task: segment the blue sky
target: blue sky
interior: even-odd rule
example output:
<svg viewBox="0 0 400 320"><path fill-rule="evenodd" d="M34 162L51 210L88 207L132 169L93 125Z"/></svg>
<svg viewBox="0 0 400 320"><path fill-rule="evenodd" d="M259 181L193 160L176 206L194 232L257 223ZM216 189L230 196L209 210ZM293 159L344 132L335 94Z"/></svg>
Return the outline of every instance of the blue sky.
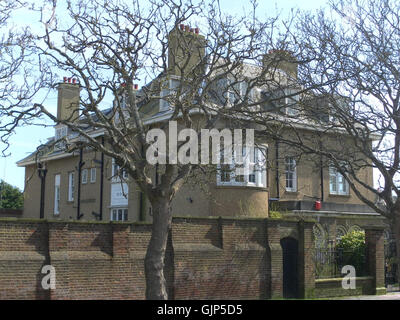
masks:
<svg viewBox="0 0 400 320"><path fill-rule="evenodd" d="M16 162L34 151L38 145L47 141L47 138L53 136L54 132L52 127L45 128L36 126L25 126L17 129L10 140L11 145L8 151L11 155L7 157L0 157L0 178L13 185L23 190L24 184L24 168L17 167ZM284 0L276 1L260 0L257 12L260 18L268 17L274 14L277 8L284 15L288 14L292 8L296 9L313 10L326 5L326 0L317 0L311 1L305 0L301 1L293 0ZM226 12L230 14L242 14L244 7L244 2L240 0L220 0L221 8ZM45 98L45 102L50 110L56 111L57 100L56 89ZM19 16L12 22L16 24L26 23L32 26L37 25L36 19L31 15L31 20L27 19L27 15ZM37 102L42 102L43 97L38 97ZM47 124L52 124L48 120ZM60 80L62 79L62 74Z"/></svg>

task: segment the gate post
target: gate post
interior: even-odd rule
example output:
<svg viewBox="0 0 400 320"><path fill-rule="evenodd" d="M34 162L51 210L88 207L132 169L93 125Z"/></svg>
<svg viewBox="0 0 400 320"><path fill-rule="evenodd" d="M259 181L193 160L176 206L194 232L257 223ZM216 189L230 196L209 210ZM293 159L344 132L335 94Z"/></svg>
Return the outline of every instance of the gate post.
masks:
<svg viewBox="0 0 400 320"><path fill-rule="evenodd" d="M385 281L384 258L384 227L365 227L365 239L366 243L367 257L366 261L368 265L367 268L369 274L373 279L371 291L371 294L379 295L382 294L386 294Z"/></svg>
<svg viewBox="0 0 400 320"><path fill-rule="evenodd" d="M306 299L314 297L315 285L315 274L314 251L315 246L314 241L313 230L314 222L306 221L302 220L298 222L299 240L299 257L298 261L299 293L300 298Z"/></svg>

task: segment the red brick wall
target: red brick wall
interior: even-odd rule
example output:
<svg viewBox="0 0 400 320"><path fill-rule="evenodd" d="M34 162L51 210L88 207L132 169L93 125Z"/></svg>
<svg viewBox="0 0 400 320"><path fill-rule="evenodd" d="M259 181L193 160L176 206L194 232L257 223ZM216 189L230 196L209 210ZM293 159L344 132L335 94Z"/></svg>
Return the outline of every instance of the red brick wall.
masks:
<svg viewBox="0 0 400 320"><path fill-rule="evenodd" d="M0 299L145 299L144 259L147 245L150 238L150 224L62 222L32 221L0 219ZM275 245L279 243L279 230L277 222L265 219L174 218L167 249L165 273L170 298L179 299L251 299L268 298L272 296L271 285L272 281L275 292L281 292L281 267L279 263L281 256L271 259L271 254L275 254ZM56 289L50 291L41 289L41 267L47 264L54 266L56 271ZM297 223L287 221L287 225L297 228ZM278 280L271 279L271 271Z"/></svg>

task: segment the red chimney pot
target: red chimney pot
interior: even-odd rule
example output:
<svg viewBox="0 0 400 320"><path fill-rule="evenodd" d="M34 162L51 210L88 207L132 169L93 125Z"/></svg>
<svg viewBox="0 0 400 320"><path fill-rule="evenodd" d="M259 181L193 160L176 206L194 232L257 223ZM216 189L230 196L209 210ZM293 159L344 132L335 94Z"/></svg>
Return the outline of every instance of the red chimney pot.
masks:
<svg viewBox="0 0 400 320"><path fill-rule="evenodd" d="M199 34L199 28L195 28L195 33L198 34Z"/></svg>

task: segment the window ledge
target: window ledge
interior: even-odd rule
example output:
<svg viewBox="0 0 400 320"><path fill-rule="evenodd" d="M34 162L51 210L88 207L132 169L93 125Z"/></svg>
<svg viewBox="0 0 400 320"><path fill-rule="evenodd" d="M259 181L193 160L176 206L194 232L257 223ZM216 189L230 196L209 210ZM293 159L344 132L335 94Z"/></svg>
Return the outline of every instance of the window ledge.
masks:
<svg viewBox="0 0 400 320"><path fill-rule="evenodd" d="M329 194L329 197L342 197L349 198L350 196L350 194Z"/></svg>
<svg viewBox="0 0 400 320"><path fill-rule="evenodd" d="M264 187L249 185L233 185L235 184L230 185L226 184L227 185L216 185L216 188L219 189L252 189L264 191L268 191L268 187Z"/></svg>
<svg viewBox="0 0 400 320"><path fill-rule="evenodd" d="M296 191L285 190L285 194L298 195L299 193L300 192Z"/></svg>

